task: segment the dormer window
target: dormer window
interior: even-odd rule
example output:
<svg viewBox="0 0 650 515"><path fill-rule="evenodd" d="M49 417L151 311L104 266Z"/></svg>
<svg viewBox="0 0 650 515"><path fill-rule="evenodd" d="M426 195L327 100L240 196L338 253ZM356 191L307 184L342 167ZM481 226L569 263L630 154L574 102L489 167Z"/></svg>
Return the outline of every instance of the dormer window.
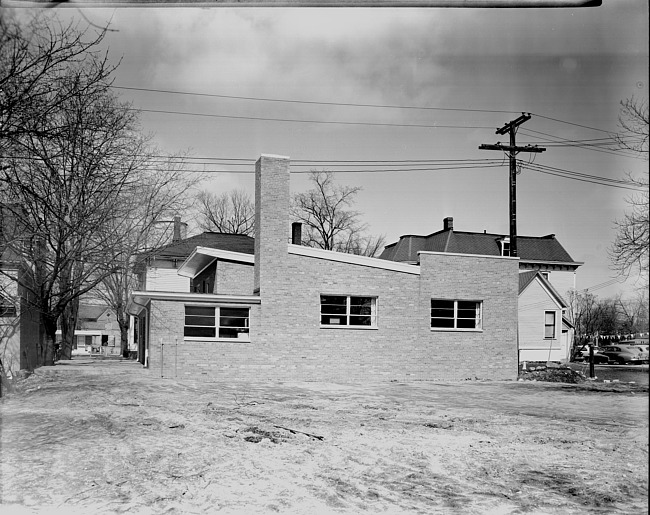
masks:
<svg viewBox="0 0 650 515"><path fill-rule="evenodd" d="M499 241L501 252L501 256L509 256L511 255L510 246L510 238L507 238L507 237L500 240Z"/></svg>

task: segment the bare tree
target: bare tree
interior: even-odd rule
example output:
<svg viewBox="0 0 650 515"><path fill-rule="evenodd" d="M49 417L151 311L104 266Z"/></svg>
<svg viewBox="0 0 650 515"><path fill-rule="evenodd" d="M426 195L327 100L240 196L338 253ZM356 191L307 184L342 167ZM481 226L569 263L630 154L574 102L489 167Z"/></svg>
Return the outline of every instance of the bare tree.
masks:
<svg viewBox="0 0 650 515"><path fill-rule="evenodd" d="M632 97L621 102L621 109L619 119L620 133L615 136L621 148L627 149L647 156L648 152L648 139L649 135L648 128L649 123L648 100L639 100Z"/></svg>
<svg viewBox="0 0 650 515"><path fill-rule="evenodd" d="M147 141L138 133L138 115L129 105L121 103L110 91L110 80L115 67L109 64L106 56L91 51L100 38L91 39L90 44L84 43L84 33L71 26L45 32L45 36L30 32L31 24L22 36L17 30L11 40L15 52L3 53L3 62L9 57L20 61L13 64L14 75L5 81L12 94L3 98L2 169L0 176L0 200L9 207L21 227L22 239L14 249L31 270L32 284L23 284L35 295L42 317L46 336L40 348L40 363L51 364L57 324L60 320L64 341L63 355L69 356L76 317L75 299L89 291L101 280L97 271L106 270L106 248L114 239L108 228L113 220L121 216L121 198L125 192L137 189L134 172L143 166L143 151ZM32 89L21 89L20 82L26 76ZM57 59L58 66L49 66L51 59ZM38 71L30 76L35 65Z"/></svg>
<svg viewBox="0 0 650 515"><path fill-rule="evenodd" d="M618 330L627 333L648 332L648 300L644 292L640 291L634 296L625 300L619 295L615 300L618 315Z"/></svg>
<svg viewBox="0 0 650 515"><path fill-rule="evenodd" d="M329 171L312 171L309 177L314 187L306 192L293 195L291 211L294 219L303 223L304 227L302 244L307 246L361 255L374 256L385 244L384 236L373 237L366 235L367 225L360 222L360 213L351 209L357 194L361 191L361 187L353 187L336 185L333 172Z"/></svg>
<svg viewBox="0 0 650 515"><path fill-rule="evenodd" d="M244 190L234 190L219 194L206 191L202 191L197 194L198 206L198 223L201 230L233 234L254 235L254 204Z"/></svg>
<svg viewBox="0 0 650 515"><path fill-rule="evenodd" d="M628 180L639 188L640 193L631 195L627 200L629 208L622 219L615 221L617 235L613 244L610 248L610 254L613 268L622 275L627 276L637 271L647 287L649 266L648 256L650 240L650 197L648 173L647 168L643 176L635 177L628 173ZM616 137L621 147L636 152L648 160L648 140L649 124L648 105L647 101L638 101L633 98L621 103L622 107L619 121L622 132Z"/></svg>
<svg viewBox="0 0 650 515"><path fill-rule="evenodd" d="M0 12L0 149L4 152L8 151L8 144L12 139L23 136L27 133L42 134L44 130L52 131L57 129L51 126L41 127L38 122L46 120L71 95L76 95L75 90L64 89L52 94L52 89L60 85L58 80L71 64L86 61L88 53L93 53L106 34L103 29L93 35L73 24L64 25L55 18L37 14L24 24L18 23L11 10L3 8Z"/></svg>
<svg viewBox="0 0 650 515"><path fill-rule="evenodd" d="M106 268L99 271L101 282L92 292L93 297L101 300L115 312L121 335L121 352L124 357L128 357L128 336L130 317L126 310L130 293L137 287L137 279L133 267L138 254L148 249L162 245L167 235L156 231L156 224L161 220L188 210L191 200L191 193L198 180L184 172L183 157L171 156L162 160L153 156L160 153L152 149L150 163L138 172L137 187L121 197L123 216L112 220L108 232L113 237L113 241L107 248Z"/></svg>

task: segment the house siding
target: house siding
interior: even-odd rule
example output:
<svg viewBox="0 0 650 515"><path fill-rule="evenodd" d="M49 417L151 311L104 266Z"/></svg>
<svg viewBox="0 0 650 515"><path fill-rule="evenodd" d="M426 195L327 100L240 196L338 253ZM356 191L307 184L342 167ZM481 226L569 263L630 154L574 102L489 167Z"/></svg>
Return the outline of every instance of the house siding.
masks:
<svg viewBox="0 0 650 515"><path fill-rule="evenodd" d="M21 367L21 318L24 308L18 294L17 271L4 270L8 276L4 275L0 276L0 292L6 301L16 306L16 316L12 317L6 316L0 317L0 359L6 373L16 373Z"/></svg>
<svg viewBox="0 0 650 515"><path fill-rule="evenodd" d="M146 282L146 289L149 291L165 291L188 292L190 291L190 278L179 276L176 268L156 268L147 269Z"/></svg>
<svg viewBox="0 0 650 515"><path fill-rule="evenodd" d="M6 373L16 373L19 369L32 370L39 366L38 350L41 339L41 329L39 312L33 305L35 299L28 289L18 283L22 281L29 282L29 274L23 270L17 270L13 271L5 269L6 275L0 278L0 288L5 297L16 304L16 317L0 317L0 359Z"/></svg>
<svg viewBox="0 0 650 515"><path fill-rule="evenodd" d="M537 280L533 280L530 284L521 294L519 298L519 335L520 361L556 361L567 357L563 354L561 337L562 333L562 309L553 300ZM555 331L556 338L552 340L544 338L544 314L547 310L556 312L555 322L556 324Z"/></svg>

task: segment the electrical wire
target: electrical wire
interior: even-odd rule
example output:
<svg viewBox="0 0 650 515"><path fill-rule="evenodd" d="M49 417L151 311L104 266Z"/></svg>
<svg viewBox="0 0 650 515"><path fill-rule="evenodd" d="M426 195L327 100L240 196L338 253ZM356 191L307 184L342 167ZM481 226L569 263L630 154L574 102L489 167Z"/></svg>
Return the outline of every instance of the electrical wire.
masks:
<svg viewBox="0 0 650 515"><path fill-rule="evenodd" d="M593 184L635 191L644 191L644 188L639 187L630 182L620 181L597 176L593 176L576 172L566 171L559 171L562 169L554 169L551 167L545 167L541 165L534 165L524 164L523 168L539 173L551 175Z"/></svg>
<svg viewBox="0 0 650 515"><path fill-rule="evenodd" d="M555 118L549 117L535 113L529 113L537 117L548 120L553 121L564 124L570 125L587 129L606 133L611 134L615 131L609 131L602 129L588 126Z"/></svg>
<svg viewBox="0 0 650 515"><path fill-rule="evenodd" d="M157 110L153 109L127 108L127 109L135 111L153 113L214 118L244 120L281 122L288 123L305 123L337 125L395 127L431 128L434 129L491 129L492 127L485 126L445 125L413 124L386 123L378 122L362 122L327 120L315 120L303 119L258 117L214 114L208 113L195 113L179 111Z"/></svg>
<svg viewBox="0 0 650 515"><path fill-rule="evenodd" d="M546 133L529 129L525 129L521 132L531 137L542 139L535 135L536 133L553 139L549 141L540 142L548 146L553 146L552 143L560 143L560 146L565 146L578 148L595 151L608 154L628 157L638 159L643 159L643 157L636 154L625 149L609 149L597 147L596 145L582 144L572 144L570 140L565 140ZM535 134L529 134L534 132Z"/></svg>
<svg viewBox="0 0 650 515"><path fill-rule="evenodd" d="M519 111L488 110L484 109L452 108L404 105L380 104L352 103L298 100L256 97L216 94L147 88L143 88L111 85L114 89L149 92L169 94L183 95L229 99L284 103L314 105L339 106L352 107L397 109L465 112L497 113L502 114L517 114Z"/></svg>

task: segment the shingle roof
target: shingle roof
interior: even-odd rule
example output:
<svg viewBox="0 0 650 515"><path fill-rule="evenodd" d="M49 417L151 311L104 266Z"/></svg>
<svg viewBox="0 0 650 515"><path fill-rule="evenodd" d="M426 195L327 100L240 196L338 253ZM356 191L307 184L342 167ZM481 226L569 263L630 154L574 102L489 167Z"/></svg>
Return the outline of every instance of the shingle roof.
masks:
<svg viewBox="0 0 650 515"><path fill-rule="evenodd" d="M197 246L199 246L249 254L254 254L254 238L246 235L209 232L205 232L159 248L148 251L140 255L140 258L153 257L167 259L184 259L188 257Z"/></svg>
<svg viewBox="0 0 650 515"><path fill-rule="evenodd" d="M564 307L568 307L567 303L548 280L541 274L537 271L533 270L534 271L520 272L519 275L519 296L535 278L538 278L542 284L559 303Z"/></svg>
<svg viewBox="0 0 650 515"><path fill-rule="evenodd" d="M93 304L80 304L78 312L78 320L97 320L109 307L105 305Z"/></svg>
<svg viewBox="0 0 650 515"><path fill-rule="evenodd" d="M537 271L526 271L528 272L519 273L519 294L521 294L526 288L534 279L538 273Z"/></svg>
<svg viewBox="0 0 650 515"><path fill-rule="evenodd" d="M418 252L423 251L446 252L452 253L501 256L501 248L499 242L506 236L497 234L481 233L459 232L451 230L444 230L426 236L412 235L401 236L398 242L386 246L379 258L396 261L411 262L418 262ZM517 236L518 256L522 260L575 263L572 258L555 237L553 234L544 237Z"/></svg>

